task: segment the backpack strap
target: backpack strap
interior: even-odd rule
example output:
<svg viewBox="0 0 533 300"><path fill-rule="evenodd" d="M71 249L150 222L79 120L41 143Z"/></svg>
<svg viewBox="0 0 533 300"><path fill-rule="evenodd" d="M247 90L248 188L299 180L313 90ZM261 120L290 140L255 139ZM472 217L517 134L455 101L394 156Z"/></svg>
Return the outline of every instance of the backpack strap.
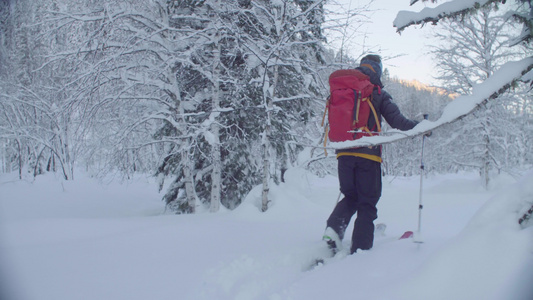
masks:
<svg viewBox="0 0 533 300"><path fill-rule="evenodd" d="M324 149L325 155L327 158L328 154L326 148L327 144L329 128L329 124L326 124L325 128L324 137ZM326 116L329 109L330 97L331 96L328 96L324 113L322 121L321 126L324 126Z"/></svg>
<svg viewBox="0 0 533 300"><path fill-rule="evenodd" d="M323 117L322 121L321 126L324 126L325 120L329 107L330 96L328 96L325 109L323 116Z"/></svg>
<svg viewBox="0 0 533 300"><path fill-rule="evenodd" d="M381 126L378 118L377 113L375 109L373 103L372 105L372 101L368 101L368 103L373 113L376 123L377 127L377 131L380 132L381 132Z"/></svg>
<svg viewBox="0 0 533 300"><path fill-rule="evenodd" d="M359 122L359 113L360 109L361 101L364 101L364 99L362 99L362 93L363 92L359 91L359 95L354 89L355 99L356 104L354 108L355 112L354 113L354 121L353 126L355 126L355 124Z"/></svg>

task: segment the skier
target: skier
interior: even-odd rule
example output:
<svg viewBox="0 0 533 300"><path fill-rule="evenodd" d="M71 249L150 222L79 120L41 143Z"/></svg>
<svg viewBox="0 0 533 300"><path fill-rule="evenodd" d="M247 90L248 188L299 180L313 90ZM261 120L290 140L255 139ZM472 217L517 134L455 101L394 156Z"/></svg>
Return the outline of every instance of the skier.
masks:
<svg viewBox="0 0 533 300"><path fill-rule="evenodd" d="M340 186L340 190L345 197L337 204L327 221L327 226L323 239L334 254L338 251L348 225L353 215L357 213L354 225L350 254L355 253L358 249L367 250L372 248L374 236L374 226L373 222L377 217L377 203L381 195L382 186L381 177L381 146L375 146L338 150L336 151L338 163L338 174ZM378 121L380 125L382 115L389 125L400 130L409 130L416 126L418 122L406 118L402 114L390 95L382 89L375 86L372 97L372 103L376 111L377 120L371 115L368 122L371 129ZM366 55L360 62L360 66L356 68L369 77L372 84L383 87L381 80L382 70L381 56L377 55Z"/></svg>

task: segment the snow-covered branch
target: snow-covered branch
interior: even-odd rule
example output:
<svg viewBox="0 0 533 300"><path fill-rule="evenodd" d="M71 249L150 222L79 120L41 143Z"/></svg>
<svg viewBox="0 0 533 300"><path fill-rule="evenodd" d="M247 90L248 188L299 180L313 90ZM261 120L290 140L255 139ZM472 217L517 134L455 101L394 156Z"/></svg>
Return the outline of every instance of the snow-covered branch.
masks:
<svg viewBox="0 0 533 300"><path fill-rule="evenodd" d="M428 23L436 24L440 19L462 15L478 8L495 2L502 2L502 0L454 0L443 3L434 8L423 8L420 12L406 11L402 11L398 12L397 16L393 22L393 26L396 27L398 32L399 32L412 25ZM411 1L411 6L416 1Z"/></svg>

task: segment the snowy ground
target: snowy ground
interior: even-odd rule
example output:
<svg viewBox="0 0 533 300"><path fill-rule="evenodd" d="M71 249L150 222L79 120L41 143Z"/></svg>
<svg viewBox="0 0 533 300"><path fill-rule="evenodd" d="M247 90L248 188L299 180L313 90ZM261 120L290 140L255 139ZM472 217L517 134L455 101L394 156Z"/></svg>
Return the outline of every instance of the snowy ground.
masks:
<svg viewBox="0 0 533 300"><path fill-rule="evenodd" d="M0 290L11 292L7 295L0 295L1 299L43 300L196 299L266 299L270 300L351 299L533 299L533 226L521 230L517 223L518 215L527 203L533 203L533 176L532 172L520 182L501 175L488 192L483 190L475 174L457 174L428 177L424 180L423 245L396 239L406 230L417 230L419 178L384 178L383 196L379 204L379 221L387 224L386 236L377 236L373 250L336 259L311 271L304 271L314 257L323 251L321 238L326 220L338 196L337 180L333 177L318 178L297 169L288 171L286 183L272 189L273 206L266 214L258 211L260 189L255 189L238 209L215 214L167 215L154 185L149 179L138 179L127 184L101 184L80 174L75 182L62 182L51 176L41 177L32 183L14 180L15 176L3 175L0 179Z"/></svg>

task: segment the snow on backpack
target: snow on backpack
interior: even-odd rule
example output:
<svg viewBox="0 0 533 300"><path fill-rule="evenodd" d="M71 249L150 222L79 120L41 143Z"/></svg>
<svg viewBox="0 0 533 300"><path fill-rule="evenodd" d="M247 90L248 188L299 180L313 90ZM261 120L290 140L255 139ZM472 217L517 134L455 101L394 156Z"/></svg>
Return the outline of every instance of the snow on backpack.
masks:
<svg viewBox="0 0 533 300"><path fill-rule="evenodd" d="M364 136L372 136L376 132L380 132L381 129L375 108L372 104L372 94L374 87L378 87L379 94L381 90L379 86L372 84L368 76L356 69L350 69L346 70L338 70L332 73L329 78L330 90L330 96L327 102L322 123L323 126L326 114L328 114L328 123L325 136L324 145L326 144L328 137L331 142L340 142L354 140L358 139ZM376 125L372 128L368 128L368 122L371 112L373 113Z"/></svg>

